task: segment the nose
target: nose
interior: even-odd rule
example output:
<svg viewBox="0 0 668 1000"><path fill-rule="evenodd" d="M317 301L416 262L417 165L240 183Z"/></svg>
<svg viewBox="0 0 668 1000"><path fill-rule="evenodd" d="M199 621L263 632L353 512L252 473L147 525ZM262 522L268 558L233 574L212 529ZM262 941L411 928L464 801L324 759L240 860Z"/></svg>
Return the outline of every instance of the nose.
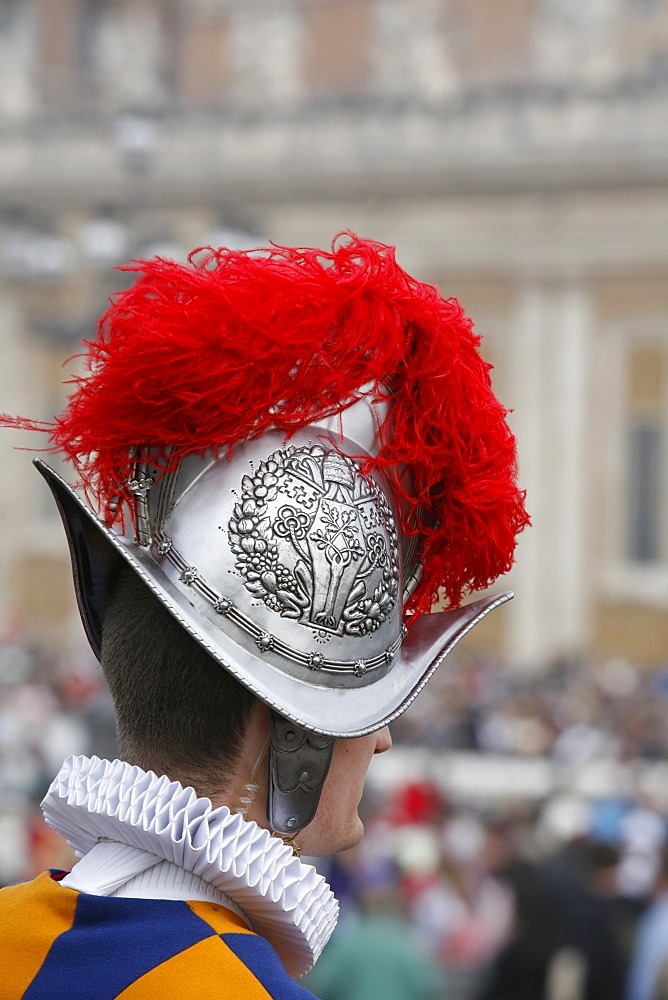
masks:
<svg viewBox="0 0 668 1000"><path fill-rule="evenodd" d="M377 732L376 737L376 745L374 750L374 754L382 753L390 749L392 745L392 740L389 728L387 725Z"/></svg>

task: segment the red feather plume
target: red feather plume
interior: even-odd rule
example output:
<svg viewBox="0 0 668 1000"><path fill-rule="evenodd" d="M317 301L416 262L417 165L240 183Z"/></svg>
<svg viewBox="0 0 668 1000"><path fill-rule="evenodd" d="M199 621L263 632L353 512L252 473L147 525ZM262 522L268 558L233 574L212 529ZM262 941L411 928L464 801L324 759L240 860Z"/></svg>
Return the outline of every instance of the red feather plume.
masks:
<svg viewBox="0 0 668 1000"><path fill-rule="evenodd" d="M138 276L130 288L118 294L101 319L96 340L86 343L88 373L77 380L66 411L51 424L3 420L48 431L54 446L72 459L88 496L104 511L115 494L129 500L130 448L150 448L150 463L168 470L188 454L232 449L237 441L259 436L273 426L288 432L351 405L372 386L379 399L392 390L392 405L381 432L382 449L367 469L381 468L394 482L404 503L404 531L420 534L424 575L410 603L421 614L442 594L455 607L466 593L486 587L511 567L518 532L529 523L522 492L516 486L516 445L506 421L506 412L491 390L488 365L478 354L479 339L456 299L443 299L435 287L416 281L397 265L393 248L351 235L333 243L331 252L275 246L261 252L207 249L193 252L185 264L158 258L126 266Z"/></svg>

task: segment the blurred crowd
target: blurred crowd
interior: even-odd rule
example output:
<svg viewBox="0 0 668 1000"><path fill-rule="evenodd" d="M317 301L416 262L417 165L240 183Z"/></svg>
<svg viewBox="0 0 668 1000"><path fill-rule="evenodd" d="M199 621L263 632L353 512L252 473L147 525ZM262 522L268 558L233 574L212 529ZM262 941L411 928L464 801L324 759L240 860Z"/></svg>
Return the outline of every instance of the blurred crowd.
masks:
<svg viewBox="0 0 668 1000"><path fill-rule="evenodd" d="M27 640L18 623L9 616L0 616L0 884L6 884L35 875L46 868L71 866L72 856L66 844L43 823L39 805L55 774L68 754L96 753L101 756L117 756L112 706L100 669L89 649L83 646L68 650L54 650Z"/></svg>
<svg viewBox="0 0 668 1000"><path fill-rule="evenodd" d="M621 660L594 663L569 659L531 673L463 654L446 662L423 695L392 728L394 750L375 761L361 807L367 834L357 849L319 862L342 904L340 925L306 984L323 1000L381 997L396 1000L668 1000L668 669L642 669ZM87 648L56 652L30 643L15 624L4 620L0 624L0 883L12 882L51 867L70 867L70 849L41 820L38 803L69 752L116 756L112 707L98 667Z"/></svg>
<svg viewBox="0 0 668 1000"><path fill-rule="evenodd" d="M475 657L450 660L430 683L431 687L393 727L394 751L378 761L380 773L372 770L364 802L366 837L358 848L330 861L326 872L342 903L341 923L308 983L321 1000L354 1000L372 996L434 1000L668 1000L668 670L642 670L622 660L594 663L568 659L529 675Z"/></svg>
<svg viewBox="0 0 668 1000"><path fill-rule="evenodd" d="M565 762L581 762L596 757L625 760L668 758L668 731L665 714L668 703L668 658L664 668L642 670L622 658L593 662L567 657L535 671L516 672L508 666L473 657L461 659L437 673L432 684L435 688L432 698L419 699L393 727L393 738L407 744L418 743L438 749L474 749L482 752L527 755L548 755Z"/></svg>

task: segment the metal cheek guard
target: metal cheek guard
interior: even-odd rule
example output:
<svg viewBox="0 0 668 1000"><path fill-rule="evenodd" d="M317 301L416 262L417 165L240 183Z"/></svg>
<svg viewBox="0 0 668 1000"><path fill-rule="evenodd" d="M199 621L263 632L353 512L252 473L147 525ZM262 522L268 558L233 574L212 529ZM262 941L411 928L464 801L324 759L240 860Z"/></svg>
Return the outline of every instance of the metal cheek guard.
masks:
<svg viewBox="0 0 668 1000"><path fill-rule="evenodd" d="M327 775L333 750L334 738L310 732L283 717L272 709L271 713L271 734L268 803L268 818L271 828L282 836L292 837L302 829L312 820L317 808L323 784Z"/></svg>

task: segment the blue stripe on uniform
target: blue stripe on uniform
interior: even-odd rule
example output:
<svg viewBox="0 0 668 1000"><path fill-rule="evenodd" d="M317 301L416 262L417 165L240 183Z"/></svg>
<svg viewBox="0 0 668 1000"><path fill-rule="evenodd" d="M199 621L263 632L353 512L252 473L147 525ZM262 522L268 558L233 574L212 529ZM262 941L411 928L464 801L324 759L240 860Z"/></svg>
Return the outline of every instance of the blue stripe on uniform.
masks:
<svg viewBox="0 0 668 1000"><path fill-rule="evenodd" d="M313 994L290 978L275 950L264 938L249 934L224 933L219 936L231 950L255 976L274 1000L316 1000Z"/></svg>
<svg viewBox="0 0 668 1000"><path fill-rule="evenodd" d="M78 901L73 926L54 941L39 971L24 994L24 1000L92 1000L112 1000L136 980L168 959L202 940L215 935L211 928L189 908L186 902L175 900L151 900L102 897L81 893Z"/></svg>

